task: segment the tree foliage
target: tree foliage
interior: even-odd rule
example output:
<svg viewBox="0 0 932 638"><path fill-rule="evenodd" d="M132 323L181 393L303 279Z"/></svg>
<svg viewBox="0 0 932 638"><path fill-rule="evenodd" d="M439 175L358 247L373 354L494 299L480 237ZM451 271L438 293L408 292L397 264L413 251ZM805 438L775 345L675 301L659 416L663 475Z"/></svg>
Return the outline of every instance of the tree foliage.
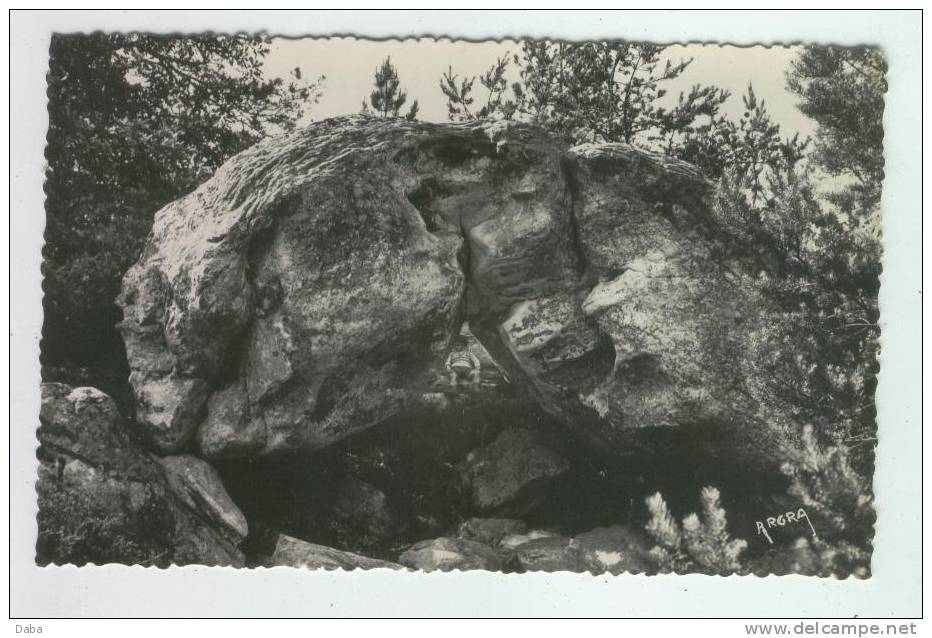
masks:
<svg viewBox="0 0 932 638"><path fill-rule="evenodd" d="M225 160L267 134L290 128L318 98L322 79L306 82L296 67L288 81L264 78L261 66L271 44L267 39L242 35L167 37L142 34L95 34L87 35L57 35L52 38L48 79L49 119L46 184L47 222L44 253L45 324L43 328L42 359L45 366L122 368L121 344L113 325L121 317L114 303L123 273L138 255L156 210L204 180Z"/></svg>
<svg viewBox="0 0 932 638"><path fill-rule="evenodd" d="M380 117L387 118L398 117L407 100L407 92L401 88L397 70L391 63L390 57L386 57L382 64L377 68L374 77L374 88L370 94L368 103L363 99L362 109L364 113L373 112ZM418 101L414 99L404 117L409 120L415 120L419 109Z"/></svg>
<svg viewBox="0 0 932 638"><path fill-rule="evenodd" d="M806 47L787 73L787 87L801 98L799 109L819 124L819 134L816 141L814 159L829 175L850 177L853 181L849 188L836 195L836 201L850 210L854 207L869 211L879 205L881 184L883 177L883 116L887 66L880 49L865 47L842 48L844 47Z"/></svg>
<svg viewBox="0 0 932 638"><path fill-rule="evenodd" d="M800 305L810 342L809 405L821 404L822 414L812 414L822 422L834 417L837 425L831 443L853 449L852 462L863 472L870 472L876 432L874 396L879 348L879 277L881 269L880 197L883 174L883 114L886 65L880 50L867 48L809 47L803 50L787 75L787 87L801 96L800 109L818 123L810 164L836 179L834 188L818 194L811 172L794 183L782 184L776 212L787 218L793 209L805 211L798 225L806 236L801 252L809 266L806 276L784 284L785 298ZM807 204L800 206L798 194L804 193Z"/></svg>
<svg viewBox="0 0 932 638"><path fill-rule="evenodd" d="M465 121L493 118L524 120L546 127L570 143L595 142L623 142L695 163L717 180L727 172L741 181L750 193L755 207L766 199L767 183L773 173L791 171L806 153L807 140L784 138L750 84L743 98L744 113L736 119L725 116L721 110L730 93L714 86L693 85L673 100L666 88L689 68L693 58L671 60L662 46L626 42L556 43L541 41L524 41L521 54L501 57L481 76L459 77L451 68L441 77L440 88L446 100L450 120ZM508 76L510 69L515 68L518 79L509 85ZM477 98L477 80L485 99Z"/></svg>
<svg viewBox="0 0 932 638"><path fill-rule="evenodd" d="M660 150L700 166L712 179L729 178L740 182L748 194L750 208L755 210L766 205L773 194L773 181L786 180L796 169L805 156L810 140L801 140L798 133L788 138L781 137L780 126L772 120L763 100L758 99L750 82L742 98L743 113L735 119L712 114L708 123L698 127L690 127L678 137L667 132Z"/></svg>
<svg viewBox="0 0 932 638"><path fill-rule="evenodd" d="M705 116L711 119L728 96L728 92L712 87L695 86L671 107L660 105L667 92L665 84L681 75L693 59L670 60L661 58L665 47L643 43L613 42L568 43L540 41L525 41L520 55L501 58L478 79L487 96L482 108L474 108L475 98L472 93L477 77L460 78L450 69L440 80L441 89L447 100L448 112L452 120L466 120L490 117L514 118L542 125L572 142L621 142L643 145L659 137L670 140L677 135L687 134ZM518 68L519 80L507 87L506 72L511 64Z"/></svg>
<svg viewBox="0 0 932 638"><path fill-rule="evenodd" d="M774 359L768 362L766 380L772 391L796 407L798 422L815 424L823 441L859 448L858 468L868 473L875 434L874 391L876 387L878 339L879 244L875 233L859 233L819 197L810 177L800 168L768 179L768 198L754 206L746 188L727 175L721 180L712 207L717 236L732 254L741 256L748 269L757 273L758 286L780 311L770 329L781 344Z"/></svg>
<svg viewBox="0 0 932 638"><path fill-rule="evenodd" d="M719 124L708 142L716 147L708 154L702 146L681 154L720 179L713 207L720 235L745 252L750 247L765 258L753 262L764 291L784 310L774 327L786 346L772 365L771 381L775 390L799 408L799 421L814 424L822 442L852 449L852 462L861 473L870 473L876 426L874 396L878 366L880 244L879 203L882 174L882 118L885 64L878 50L813 47L803 49L788 74L787 87L803 96L802 110L818 123L812 146L795 138L783 139L750 88L744 99L745 111L738 121ZM833 189L824 189L825 174L836 178Z"/></svg>
<svg viewBox="0 0 932 638"><path fill-rule="evenodd" d="M448 117L453 121L469 121L486 118L500 113L505 119L512 119L517 106L514 100L505 100L509 87L506 76L509 65L508 55L498 58L491 68L481 75L461 79L453 73L452 67L441 77L440 88L447 101ZM477 79L486 92L486 101L476 109L472 91Z"/></svg>

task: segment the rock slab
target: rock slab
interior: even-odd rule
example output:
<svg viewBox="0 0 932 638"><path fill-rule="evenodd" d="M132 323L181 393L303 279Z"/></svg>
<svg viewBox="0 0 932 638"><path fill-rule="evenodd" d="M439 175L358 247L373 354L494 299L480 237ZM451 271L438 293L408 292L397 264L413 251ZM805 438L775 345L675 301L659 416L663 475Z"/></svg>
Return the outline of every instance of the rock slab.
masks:
<svg viewBox="0 0 932 638"><path fill-rule="evenodd" d="M226 491L219 475L214 468L204 461L191 455L177 455L160 459L170 487L177 498L193 511L202 512L236 544L242 542L249 533L247 520Z"/></svg>
<svg viewBox="0 0 932 638"><path fill-rule="evenodd" d="M397 570L403 568L398 564L372 558L312 543L279 533L273 551L267 562L267 566L286 566L316 570L320 569L329 570L340 569L344 570L381 568Z"/></svg>
<svg viewBox="0 0 932 638"><path fill-rule="evenodd" d="M504 565L503 557L490 547L477 542L458 538L443 537L416 543L400 555L399 562L403 565L417 570L428 571L475 570L500 571Z"/></svg>

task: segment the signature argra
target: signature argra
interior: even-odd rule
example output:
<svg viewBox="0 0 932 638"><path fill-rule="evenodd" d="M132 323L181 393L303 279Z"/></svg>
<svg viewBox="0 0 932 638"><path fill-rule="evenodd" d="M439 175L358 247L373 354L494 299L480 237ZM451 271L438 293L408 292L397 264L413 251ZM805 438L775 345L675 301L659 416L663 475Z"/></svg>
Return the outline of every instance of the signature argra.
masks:
<svg viewBox="0 0 932 638"><path fill-rule="evenodd" d="M773 542L768 530L778 527L785 527L786 525L798 523L804 520L808 523L814 539L818 540L818 536L804 508L800 507L798 510L786 512L776 516L767 517L764 521L756 521L756 530L758 535L763 535L768 541L772 546Z"/></svg>

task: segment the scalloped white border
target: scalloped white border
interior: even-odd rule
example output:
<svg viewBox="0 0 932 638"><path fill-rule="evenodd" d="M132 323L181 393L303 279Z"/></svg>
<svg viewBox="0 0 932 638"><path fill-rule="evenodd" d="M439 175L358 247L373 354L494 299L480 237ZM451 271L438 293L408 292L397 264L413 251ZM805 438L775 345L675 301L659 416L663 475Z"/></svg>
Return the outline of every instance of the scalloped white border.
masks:
<svg viewBox="0 0 932 638"><path fill-rule="evenodd" d="M921 123L921 14L901 12L593 11L533 12L368 11L359 12L307 11L15 12L11 17L11 103L11 323L10 327L11 485L11 612L12 617L401 616L843 617L900 617L921 615L920 438L921 312L921 145L917 141ZM40 261L44 222L43 151L47 124L45 82L49 33L98 30L263 31L283 36L348 35L382 38L427 35L478 40L521 36L575 39L624 38L668 42L703 41L744 45L805 42L881 45L890 66L885 125L887 174L884 186L884 266L881 292L882 354L878 395L880 439L875 485L878 511L872 579L864 581L787 577L622 576L602 577L564 573L517 575L477 572L427 575L403 572L312 572L283 568L252 570L193 567L164 570L121 567L35 567L35 437L39 400L38 342L42 322Z"/></svg>

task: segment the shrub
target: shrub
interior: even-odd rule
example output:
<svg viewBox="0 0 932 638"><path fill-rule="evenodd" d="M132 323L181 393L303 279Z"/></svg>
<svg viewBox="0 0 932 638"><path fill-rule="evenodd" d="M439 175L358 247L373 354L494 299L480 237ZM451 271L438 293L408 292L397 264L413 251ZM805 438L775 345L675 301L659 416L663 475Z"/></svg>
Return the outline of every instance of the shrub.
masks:
<svg viewBox="0 0 932 638"><path fill-rule="evenodd" d="M645 531L659 543L650 552L661 572L675 572L679 573L693 571L724 575L745 571L740 558L747 545L745 540L731 538L727 530L726 511L721 507L719 491L713 487L704 487L700 495L703 516L693 513L686 516L680 526L670 513L666 503L659 492L645 499L651 516Z"/></svg>
<svg viewBox="0 0 932 638"><path fill-rule="evenodd" d="M799 538L792 545L775 548L759 559L749 560L742 554L748 545L744 540L731 538L728 532L726 512L721 506L719 491L711 486L701 490L701 516L693 513L677 523L659 492L645 499L650 516L644 530L657 542L650 552L659 572L696 572L713 574L780 573L792 572L810 575L865 578L869 576L875 515L870 483L851 466L849 450L841 446L820 446L811 425L802 430L800 447L780 469L790 482L785 498L787 508L804 508L817 534L813 539Z"/></svg>

